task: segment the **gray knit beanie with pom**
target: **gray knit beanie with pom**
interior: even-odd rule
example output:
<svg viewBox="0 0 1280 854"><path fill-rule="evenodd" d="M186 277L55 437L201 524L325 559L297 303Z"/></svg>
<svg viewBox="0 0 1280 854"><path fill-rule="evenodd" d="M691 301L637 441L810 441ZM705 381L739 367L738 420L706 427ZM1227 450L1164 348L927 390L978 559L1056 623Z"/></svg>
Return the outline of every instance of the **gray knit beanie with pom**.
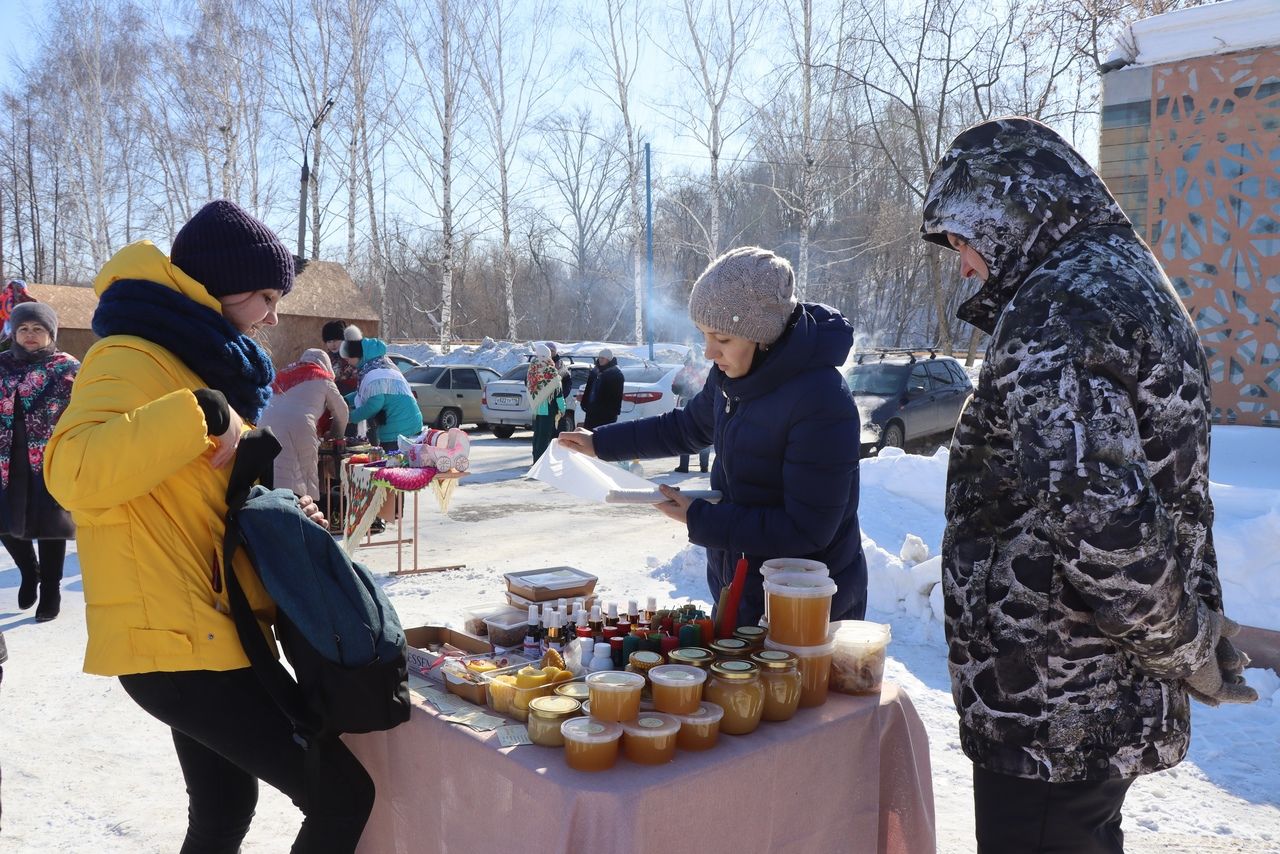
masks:
<svg viewBox="0 0 1280 854"><path fill-rule="evenodd" d="M713 261L697 280L690 295L689 314L694 322L719 332L747 339L760 344L771 344L781 337L797 303L794 293L794 275L790 264L786 259L762 248L749 246L732 249Z"/></svg>

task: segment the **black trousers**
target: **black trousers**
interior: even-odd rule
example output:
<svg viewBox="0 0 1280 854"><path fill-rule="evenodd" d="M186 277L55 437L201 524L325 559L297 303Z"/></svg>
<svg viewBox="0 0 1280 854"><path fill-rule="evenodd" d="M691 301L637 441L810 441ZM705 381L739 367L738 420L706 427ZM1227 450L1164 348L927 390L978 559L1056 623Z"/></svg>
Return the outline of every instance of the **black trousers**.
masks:
<svg viewBox="0 0 1280 854"><path fill-rule="evenodd" d="M1121 807L1133 779L1086 782L1051 783L994 773L975 766L974 784L977 848L979 854L1123 854Z"/></svg>
<svg viewBox="0 0 1280 854"><path fill-rule="evenodd" d="M374 802L374 784L360 763L337 738L321 741L305 749L294 738L292 725L267 694L250 668L222 672L204 671L136 674L119 677L124 689L144 710L170 727L189 797L188 828L180 854L235 854L247 832L256 807L259 778L288 796L305 816L291 850L292 854L349 854L355 850Z"/></svg>

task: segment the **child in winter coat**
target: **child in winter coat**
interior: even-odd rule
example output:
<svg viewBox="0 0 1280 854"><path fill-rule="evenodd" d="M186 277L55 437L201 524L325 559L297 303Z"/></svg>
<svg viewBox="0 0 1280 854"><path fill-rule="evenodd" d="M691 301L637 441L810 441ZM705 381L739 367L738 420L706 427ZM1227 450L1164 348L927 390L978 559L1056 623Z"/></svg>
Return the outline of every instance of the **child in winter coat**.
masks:
<svg viewBox="0 0 1280 854"><path fill-rule="evenodd" d="M283 447L274 464L275 487L292 489L298 495L319 496L319 453L320 437L316 429L321 417L326 411L330 414L328 436L339 437L344 435L348 417L348 408L336 385L328 355L321 349L307 349L299 360L278 373L272 385L273 395L262 415L259 426L270 427Z"/></svg>
<svg viewBox="0 0 1280 854"><path fill-rule="evenodd" d="M22 573L17 605L23 610L35 604L39 592L36 620L42 622L56 618L60 611L60 590L67 540L76 535L70 514L50 494L44 478L44 451L57 421L68 405L79 361L56 348L58 323L54 310L43 302L22 302L11 311L12 346L0 355L0 539Z"/></svg>
<svg viewBox="0 0 1280 854"><path fill-rule="evenodd" d="M372 807L375 789L365 770L338 738L318 739L307 748L294 739L294 728L250 666L231 615L221 558L231 464L246 425L257 421L269 397L273 371L269 357L252 335L277 323L277 303L294 285L294 256L265 225L228 200L207 204L176 235L169 258L147 240L120 249L98 275L93 330L101 338L88 352L68 406L47 447L46 470L50 492L70 510L77 521L88 631L85 671L118 678L133 701L170 729L189 800L185 852L235 852L252 822L260 779L287 794L305 815L292 852L354 852ZM271 639L274 605L241 549L231 566L266 638ZM324 523L310 498L300 502L307 516Z"/></svg>

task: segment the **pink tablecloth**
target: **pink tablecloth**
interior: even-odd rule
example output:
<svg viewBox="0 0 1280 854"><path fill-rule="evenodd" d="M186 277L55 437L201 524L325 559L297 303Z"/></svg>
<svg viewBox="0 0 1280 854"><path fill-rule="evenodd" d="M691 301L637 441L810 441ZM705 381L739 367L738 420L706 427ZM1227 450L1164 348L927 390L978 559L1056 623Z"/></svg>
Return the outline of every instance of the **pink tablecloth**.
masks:
<svg viewBox="0 0 1280 854"><path fill-rule="evenodd" d="M908 696L897 686L887 684L879 697L832 696L825 706L801 711L790 721L763 725L749 736L722 736L714 751L678 754L671 764L657 768L635 765L621 758L612 771L590 774L567 769L560 750L533 746L499 748L494 733L482 734L438 720L431 709L416 705L411 720L391 732L345 737L377 783L377 801L358 850L364 854L514 854L520 852L591 854L645 854L681 850L708 854L876 852L926 854L935 850L934 809L926 732Z"/></svg>

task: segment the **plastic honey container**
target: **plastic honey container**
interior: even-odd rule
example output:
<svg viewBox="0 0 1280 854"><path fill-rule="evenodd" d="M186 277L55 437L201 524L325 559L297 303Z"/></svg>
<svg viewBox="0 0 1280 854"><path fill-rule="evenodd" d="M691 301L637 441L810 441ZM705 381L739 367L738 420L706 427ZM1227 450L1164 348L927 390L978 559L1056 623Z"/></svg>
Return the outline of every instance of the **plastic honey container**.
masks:
<svg viewBox="0 0 1280 854"><path fill-rule="evenodd" d="M794 654L782 650L768 649L752 654L751 660L759 666L761 671L761 681L765 690L765 699L762 719L768 721L784 721L793 717L799 706L802 690L802 678L798 668L798 659Z"/></svg>
<svg viewBox="0 0 1280 854"><path fill-rule="evenodd" d="M712 666L710 680L704 691L706 700L722 708L723 714L720 724L720 732L737 735L750 733L757 728L762 716L764 704L764 690L757 665L749 661L732 660L718 662Z"/></svg>
<svg viewBox="0 0 1280 854"><path fill-rule="evenodd" d="M832 660L830 689L845 694L877 694L881 687L886 656L886 648L891 639L891 631L888 625L868 621L848 620L832 624L832 635L835 646Z"/></svg>
<svg viewBox="0 0 1280 854"><path fill-rule="evenodd" d="M829 578L812 573L780 573L765 581L763 586L769 611L769 637L780 643L799 646L811 646L828 642L831 601L836 591L836 583Z"/></svg>
<svg viewBox="0 0 1280 854"><path fill-rule="evenodd" d="M723 709L714 703L702 702L697 710L687 715L675 715L681 725L677 737L677 745L681 750L696 751L711 749L717 744L721 721L724 713Z"/></svg>
<svg viewBox="0 0 1280 854"><path fill-rule="evenodd" d="M672 715L655 712L645 712L633 721L628 721L621 724L623 730L622 749L628 759L639 764L652 765L664 764L673 758L677 745L677 736L681 725L679 720Z"/></svg>
<svg viewBox="0 0 1280 854"><path fill-rule="evenodd" d="M561 722L561 733L564 743L566 765L578 771L601 771L614 767L623 731L621 724L601 721L587 717L575 717Z"/></svg>
<svg viewBox="0 0 1280 854"><path fill-rule="evenodd" d="M834 640L812 646L798 646L783 644L770 637L765 640L766 650L779 650L790 653L796 657L801 678L801 690L799 706L805 708L821 705L826 702L832 667L832 660L835 648Z"/></svg>
<svg viewBox="0 0 1280 854"><path fill-rule="evenodd" d="M812 574L822 577L829 576L829 569L825 563L818 561L796 558L774 558L763 562L760 569L761 577L766 580L779 573L797 573Z"/></svg>
<svg viewBox="0 0 1280 854"><path fill-rule="evenodd" d="M641 693L645 683L645 676L636 673L613 671L604 671L589 674L586 679L591 707L591 717L597 721L610 722L620 722L636 719L640 710Z"/></svg>
<svg viewBox="0 0 1280 854"><path fill-rule="evenodd" d="M561 724L566 720L581 714L581 704L572 698L561 696L537 697L530 701L528 707L527 730L533 744L550 747L564 746L564 739L561 733Z"/></svg>
<svg viewBox="0 0 1280 854"><path fill-rule="evenodd" d="M660 665L647 672L652 688L652 698L655 708L660 712L675 714L690 714L698 708L702 698L703 687L708 673L694 666L676 664Z"/></svg>

